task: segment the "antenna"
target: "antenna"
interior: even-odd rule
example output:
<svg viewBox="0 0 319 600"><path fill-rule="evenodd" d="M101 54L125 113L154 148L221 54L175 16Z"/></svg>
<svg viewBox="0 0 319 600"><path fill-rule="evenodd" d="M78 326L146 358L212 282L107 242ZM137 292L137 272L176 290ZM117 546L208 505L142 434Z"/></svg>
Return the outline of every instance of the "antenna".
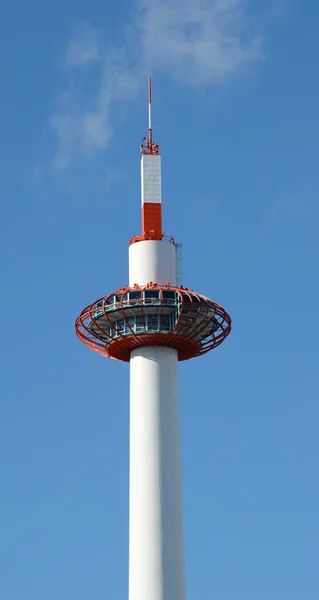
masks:
<svg viewBox="0 0 319 600"><path fill-rule="evenodd" d="M151 85L151 77L148 77L148 134L149 138L148 140L151 145L152 143L152 115L151 111L152 105L151 107L152 102Z"/></svg>
<svg viewBox="0 0 319 600"><path fill-rule="evenodd" d="M151 82L151 78L149 75L148 80L148 138L144 137L143 136L142 140L141 150L142 154L160 155L160 149L159 145L153 142L152 121L152 95Z"/></svg>

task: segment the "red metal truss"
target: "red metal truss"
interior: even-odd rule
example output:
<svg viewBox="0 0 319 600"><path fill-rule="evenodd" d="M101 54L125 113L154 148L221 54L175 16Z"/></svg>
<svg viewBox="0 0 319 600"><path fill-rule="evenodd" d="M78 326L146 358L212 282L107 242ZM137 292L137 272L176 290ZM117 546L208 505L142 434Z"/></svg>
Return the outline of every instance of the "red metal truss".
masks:
<svg viewBox="0 0 319 600"><path fill-rule="evenodd" d="M220 345L229 334L231 329L231 319L225 310L217 303L202 295L182 287L173 287L168 284L164 286L159 286L155 283L151 282L143 287L136 285L132 287L120 288L111 294L96 301L84 309L77 319L75 325L77 335L86 346L102 355L122 361L129 362L131 351L137 348L147 346L163 346L173 348L177 351L179 360L186 360L206 353ZM175 324L170 332L163 331L163 311L166 306L177 306L177 302L164 297L165 290L176 292L179 297L179 314ZM147 306L155 303L159 310L159 332L146 332L145 312ZM130 333L125 335L122 330L118 329L106 310L111 304L115 311L117 307L121 312L121 316ZM133 316L127 314L125 307L130 307L131 312L135 308L139 308L138 315L144 324L144 330L138 333L133 331L129 319ZM143 298L143 290L158 290L159 298L155 300ZM126 293L140 291L140 296L134 299L127 300ZM98 310L104 318L101 325L95 315ZM119 301L110 304L109 300L116 294ZM116 334L110 334L110 328Z"/></svg>

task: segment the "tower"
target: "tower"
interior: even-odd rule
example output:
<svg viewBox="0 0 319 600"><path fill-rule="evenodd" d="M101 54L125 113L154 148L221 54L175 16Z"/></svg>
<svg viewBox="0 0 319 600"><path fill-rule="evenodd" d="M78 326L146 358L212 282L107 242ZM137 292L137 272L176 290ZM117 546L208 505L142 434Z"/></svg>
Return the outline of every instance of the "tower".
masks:
<svg viewBox="0 0 319 600"><path fill-rule="evenodd" d="M90 348L107 357L130 363L130 465L129 600L185 600L181 475L178 384L178 361L185 360L204 354L221 344L231 331L231 318L221 306L205 296L182 286L177 278L178 246L171 236L165 236L162 230L161 162L160 148L153 140L151 107L151 81L149 77L148 84L148 104L149 112L148 137L142 140L141 159L142 234L131 238L129 246L129 284L97 300L82 311L75 324L77 336Z"/></svg>

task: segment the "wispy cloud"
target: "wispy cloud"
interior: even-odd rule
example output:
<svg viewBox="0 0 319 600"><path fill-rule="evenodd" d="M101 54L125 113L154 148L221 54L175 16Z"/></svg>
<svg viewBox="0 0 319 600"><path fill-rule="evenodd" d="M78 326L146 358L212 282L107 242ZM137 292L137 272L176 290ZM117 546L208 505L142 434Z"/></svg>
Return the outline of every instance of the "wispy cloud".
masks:
<svg viewBox="0 0 319 600"><path fill-rule="evenodd" d="M72 93L63 94L60 109L51 120L51 126L57 137L57 150L52 160L53 170L64 171L78 158L92 158L108 147L112 134L112 106L116 103L124 103L135 96L146 73L160 71L169 75L182 84L196 86L220 84L226 80L243 65L262 59L262 41L259 35L251 34L249 29L250 21L246 2L238 0L149 0L133 0L131 18L128 23L124 23L120 37L122 41L120 45L107 42L107 32L94 28L87 22L78 26L68 44L65 57L65 65L73 86ZM87 81L90 89L95 89L94 95L80 93L83 76L88 77ZM98 84L87 75L93 69L91 77L98 78ZM74 84L78 77L78 89Z"/></svg>
<svg viewBox="0 0 319 600"><path fill-rule="evenodd" d="M241 63L261 59L261 36L252 36L245 42L245 15L243 11L243 3L239 0L166 0L159 2L151 0L142 0L141 4L139 26L140 38L144 56L149 64L149 68L157 68L169 72L175 77L189 84L195 85L219 82L235 71ZM154 45L154 39L159 41Z"/></svg>
<svg viewBox="0 0 319 600"><path fill-rule="evenodd" d="M66 67L87 66L99 60L100 59L100 55L102 43L102 36L100 30L91 26L87 21L76 25L73 35L68 44L65 57Z"/></svg>

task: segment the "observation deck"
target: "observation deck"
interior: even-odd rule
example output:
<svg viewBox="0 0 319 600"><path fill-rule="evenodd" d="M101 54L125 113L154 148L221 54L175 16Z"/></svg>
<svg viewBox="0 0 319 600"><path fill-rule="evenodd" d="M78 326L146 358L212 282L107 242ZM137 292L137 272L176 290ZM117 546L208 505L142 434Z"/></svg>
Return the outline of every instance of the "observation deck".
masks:
<svg viewBox="0 0 319 600"><path fill-rule="evenodd" d="M105 356L129 363L131 351L138 347L153 346L163 346L176 349L180 361L204 354L221 344L231 331L231 318L220 305L204 296L182 287L173 287L168 284L163 287L151 282L143 287L136 285L132 287L121 288L109 295L98 300L84 309L76 321L76 334L88 347Z"/></svg>

